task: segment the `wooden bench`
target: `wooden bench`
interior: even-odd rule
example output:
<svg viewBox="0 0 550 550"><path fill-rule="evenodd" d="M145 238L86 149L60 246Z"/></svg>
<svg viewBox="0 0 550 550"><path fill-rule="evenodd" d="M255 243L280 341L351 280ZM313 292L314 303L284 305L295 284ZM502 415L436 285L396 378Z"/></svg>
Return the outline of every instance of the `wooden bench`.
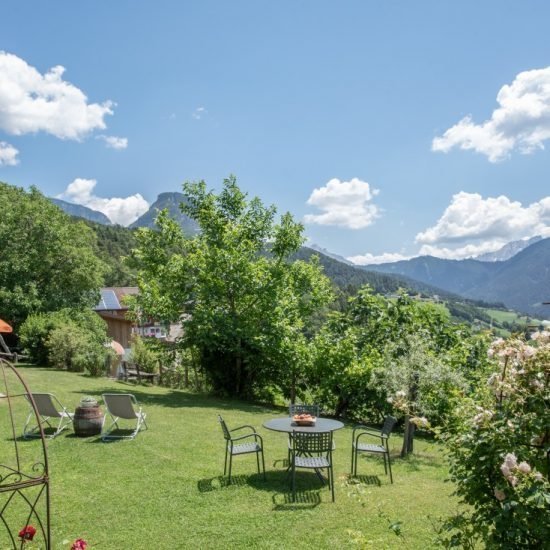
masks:
<svg viewBox="0 0 550 550"><path fill-rule="evenodd" d="M135 380L139 383L146 381L150 381L158 384L159 378L159 374L146 372L140 369L138 365L130 365L124 360L121 365L122 367L122 376L124 381L128 381Z"/></svg>

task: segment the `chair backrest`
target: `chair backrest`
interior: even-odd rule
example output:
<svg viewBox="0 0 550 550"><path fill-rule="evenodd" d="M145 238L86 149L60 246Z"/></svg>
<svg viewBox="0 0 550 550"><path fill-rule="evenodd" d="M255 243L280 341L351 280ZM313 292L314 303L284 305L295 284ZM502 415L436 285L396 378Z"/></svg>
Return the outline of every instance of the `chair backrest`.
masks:
<svg viewBox="0 0 550 550"><path fill-rule="evenodd" d="M289 404L289 416L293 416L297 414L310 414L314 416L319 416L319 405L315 404Z"/></svg>
<svg viewBox="0 0 550 550"><path fill-rule="evenodd" d="M295 454L324 453L332 452L332 432L313 433L293 431L292 437L293 443L293 449Z"/></svg>
<svg viewBox="0 0 550 550"><path fill-rule="evenodd" d="M54 417L60 417L61 414L56 407L54 403L54 396L49 393L32 393L32 398L33 398L38 412L41 416Z"/></svg>
<svg viewBox="0 0 550 550"><path fill-rule="evenodd" d="M383 428L382 426L381 433L384 435L389 436L394 427L397 422L396 418L392 416L387 416L384 421Z"/></svg>
<svg viewBox="0 0 550 550"><path fill-rule="evenodd" d="M134 396L131 394L103 394L102 396L106 407L110 414L113 416L129 420L138 418L133 405L136 401Z"/></svg>
<svg viewBox="0 0 550 550"><path fill-rule="evenodd" d="M218 415L218 419L220 423L224 437L227 441L231 439L231 435L227 426L224 420L221 416L222 415Z"/></svg>

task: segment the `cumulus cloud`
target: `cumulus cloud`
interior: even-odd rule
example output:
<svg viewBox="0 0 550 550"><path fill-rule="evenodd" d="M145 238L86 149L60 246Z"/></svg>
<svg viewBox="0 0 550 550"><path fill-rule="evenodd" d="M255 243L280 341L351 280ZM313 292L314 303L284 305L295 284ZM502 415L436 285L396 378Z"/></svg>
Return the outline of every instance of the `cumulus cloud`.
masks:
<svg viewBox="0 0 550 550"><path fill-rule="evenodd" d="M343 181L333 178L323 187L314 189L307 202L308 205L314 206L321 210L322 214L308 214L303 219L307 223L338 226L353 229L360 229L371 225L380 215L380 209L371 201L380 191L371 187L369 183L354 178L350 181Z"/></svg>
<svg viewBox="0 0 550 550"><path fill-rule="evenodd" d="M387 263L410 259L412 257L403 255L399 253L385 253L378 255L374 255L370 253L365 253L367 254L347 257L346 259L357 265L369 265Z"/></svg>
<svg viewBox="0 0 550 550"><path fill-rule="evenodd" d="M416 242L422 245L420 253L446 258L460 259L494 251L511 241L529 238L537 235L550 236L550 196L524 207L519 201L513 201L504 195L485 198L476 193L461 192L454 195L451 202L435 225L416 235Z"/></svg>
<svg viewBox="0 0 550 550"><path fill-rule="evenodd" d="M16 148L6 142L0 141L0 166L16 166L19 162L17 156L19 152Z"/></svg>
<svg viewBox="0 0 550 550"><path fill-rule="evenodd" d="M103 213L114 223L126 226L130 224L147 211L149 207L148 203L139 193L125 198L104 198L94 195L93 190L98 182L94 179L77 178L66 187L66 190L57 197L66 200L85 206Z"/></svg>
<svg viewBox="0 0 550 550"><path fill-rule="evenodd" d="M524 207L520 201L514 201L503 195L496 197L484 197L476 193L461 192L454 195L449 205L435 224L416 235L415 242L421 246L416 254L407 256L399 253L387 252L379 255L367 254L348 257L347 259L359 265L386 263L409 259L421 255L428 255L446 259L460 259L473 258L486 253L497 251L503 246L513 241L524 240L535 236L550 237L550 195Z"/></svg>
<svg viewBox="0 0 550 550"><path fill-rule="evenodd" d="M504 159L516 148L524 155L544 147L544 141L550 139L550 66L543 69L520 72L510 85L504 85L498 93L497 100L499 107L493 111L491 118L480 124L475 124L471 116L467 116L450 128L440 137L436 137L432 143L432 151L447 152L456 147L466 150L473 150L487 156L490 162L496 162Z"/></svg>
<svg viewBox="0 0 550 550"><path fill-rule="evenodd" d="M204 115L208 114L207 108L200 106L193 111L191 117L199 121Z"/></svg>
<svg viewBox="0 0 550 550"><path fill-rule="evenodd" d="M119 137L103 135L97 137L102 140L106 143L107 147L112 149L119 150L126 149L128 145L128 139Z"/></svg>
<svg viewBox="0 0 550 550"><path fill-rule="evenodd" d="M517 240L523 238L546 234L550 228L550 196L525 207L518 201L513 201L503 195L496 197L483 198L480 194L474 193L459 192L453 196L451 202L435 225L416 236L416 242L427 244L447 242L465 242L472 239L503 239L507 242L513 239Z"/></svg>
<svg viewBox="0 0 550 550"><path fill-rule="evenodd" d="M108 100L103 103L88 103L88 98L80 89L62 78L65 68L61 66L55 66L43 74L23 60L15 55L0 51L0 128L11 135L20 135L42 131L62 139L81 140L93 130L107 128L104 119L106 115L112 115L114 103Z"/></svg>

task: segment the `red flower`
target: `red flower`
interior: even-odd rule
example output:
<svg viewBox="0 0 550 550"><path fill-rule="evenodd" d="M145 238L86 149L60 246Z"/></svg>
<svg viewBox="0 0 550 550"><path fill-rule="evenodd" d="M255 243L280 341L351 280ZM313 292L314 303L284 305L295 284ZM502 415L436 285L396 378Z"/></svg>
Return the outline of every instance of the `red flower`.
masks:
<svg viewBox="0 0 550 550"><path fill-rule="evenodd" d="M19 531L18 536L24 541L32 541L35 534L36 534L36 530L32 525L28 525Z"/></svg>
<svg viewBox="0 0 550 550"><path fill-rule="evenodd" d="M71 547L71 550L86 550L87 546L87 542L83 539L79 538L74 541Z"/></svg>

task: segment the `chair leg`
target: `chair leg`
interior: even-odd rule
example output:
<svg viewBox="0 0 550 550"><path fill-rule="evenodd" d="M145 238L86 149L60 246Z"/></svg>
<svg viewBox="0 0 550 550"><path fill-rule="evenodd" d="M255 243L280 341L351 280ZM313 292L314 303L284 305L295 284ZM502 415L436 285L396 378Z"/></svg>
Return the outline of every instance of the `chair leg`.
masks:
<svg viewBox="0 0 550 550"><path fill-rule="evenodd" d="M233 453L230 453L229 456L229 483L231 483L232 464L232 459Z"/></svg>
<svg viewBox="0 0 550 550"><path fill-rule="evenodd" d="M354 454L355 458L354 465L354 475L356 478L357 474L358 458L358 451L359 450L355 449L355 453Z"/></svg>
<svg viewBox="0 0 550 550"><path fill-rule="evenodd" d="M257 464L257 469L259 475L260 472L260 465L259 456L259 452L256 452Z"/></svg>
<svg viewBox="0 0 550 550"><path fill-rule="evenodd" d="M330 465L329 472L329 481L331 489L332 497L332 502L335 502L334 485L334 476L333 471L332 460Z"/></svg>
<svg viewBox="0 0 550 550"><path fill-rule="evenodd" d="M262 459L263 475L264 481L266 480L265 465L265 461L264 456L263 449L262 447L261 453Z"/></svg>
<svg viewBox="0 0 550 550"><path fill-rule="evenodd" d="M294 457L292 460L292 480L291 484L292 488L292 502L295 502L296 498L295 497L295 466Z"/></svg>
<svg viewBox="0 0 550 550"><path fill-rule="evenodd" d="M228 457L227 444L225 450L224 467L224 476L226 475L227 469L227 455Z"/></svg>
<svg viewBox="0 0 550 550"><path fill-rule="evenodd" d="M383 453L384 467L386 476L388 473L386 459L386 453Z"/></svg>
<svg viewBox="0 0 550 550"><path fill-rule="evenodd" d="M393 485L393 479L391 467L391 462L390 458L389 449L387 455L387 456L389 472L390 476L390 481Z"/></svg>

